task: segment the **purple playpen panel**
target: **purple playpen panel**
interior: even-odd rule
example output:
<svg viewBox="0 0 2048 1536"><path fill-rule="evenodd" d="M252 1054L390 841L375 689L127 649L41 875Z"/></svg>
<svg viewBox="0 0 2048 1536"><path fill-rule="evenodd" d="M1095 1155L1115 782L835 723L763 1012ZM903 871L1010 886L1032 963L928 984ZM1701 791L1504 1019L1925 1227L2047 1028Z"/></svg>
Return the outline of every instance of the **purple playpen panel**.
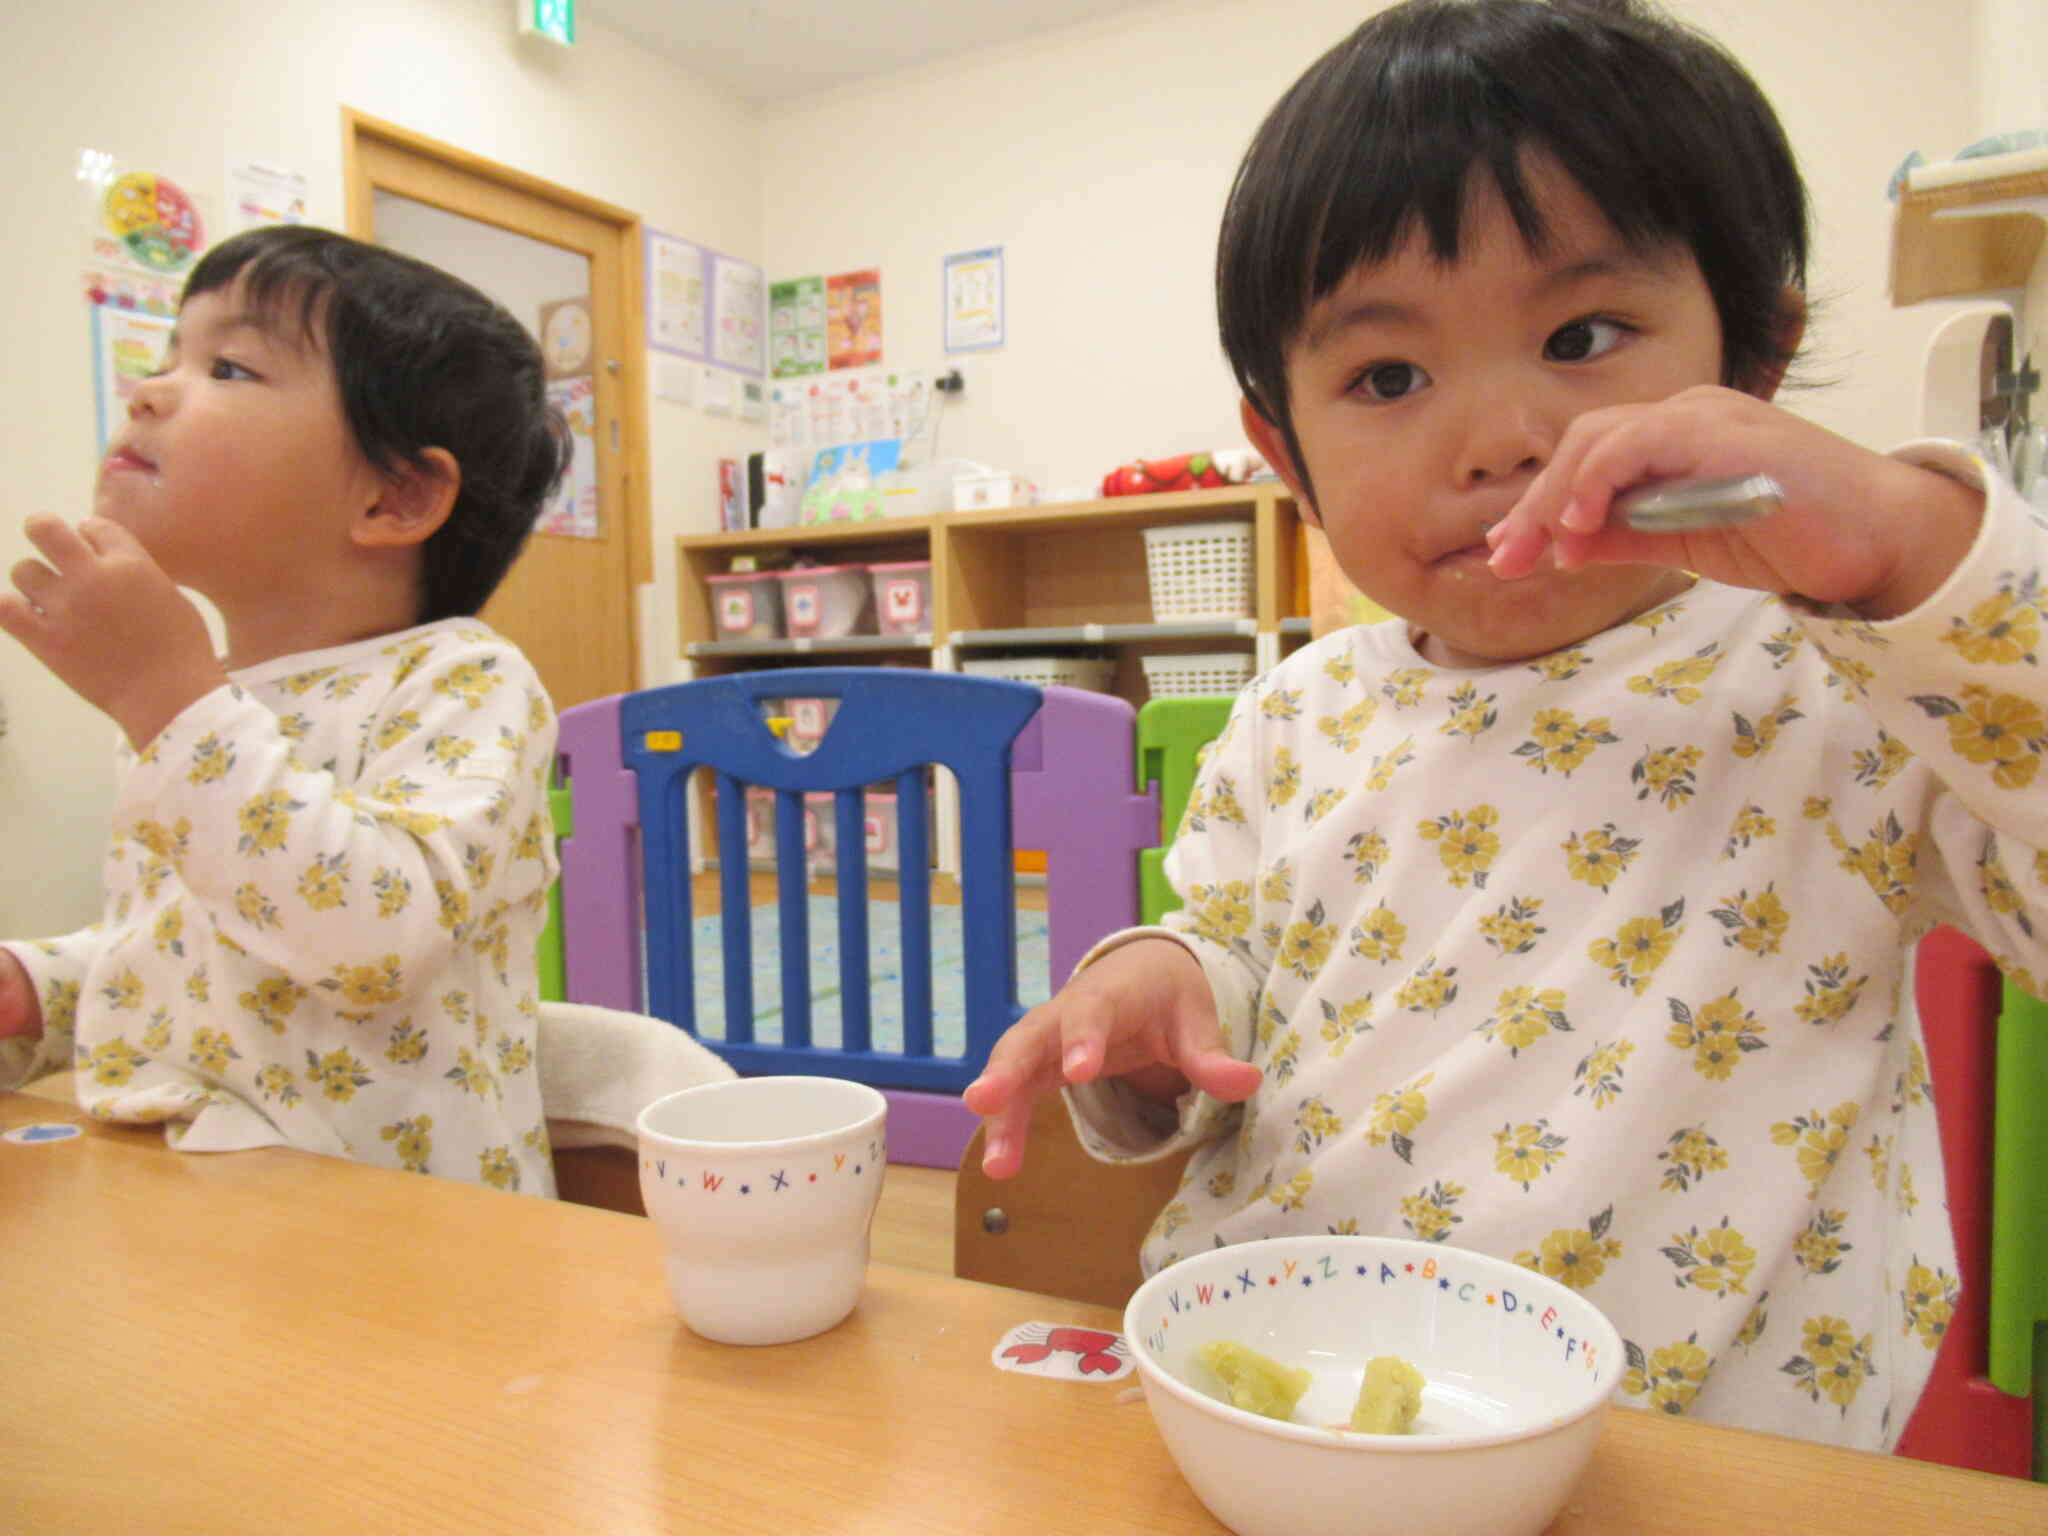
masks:
<svg viewBox="0 0 2048 1536"><path fill-rule="evenodd" d="M1156 787L1135 793L1135 712L1132 704L1116 695L1049 685L1042 708L1020 734L1012 751L1013 841L1017 849L1042 850L1047 854L1047 911L1051 982L1062 986L1086 950L1105 935L1138 922L1137 852L1156 844L1160 817Z"/></svg>

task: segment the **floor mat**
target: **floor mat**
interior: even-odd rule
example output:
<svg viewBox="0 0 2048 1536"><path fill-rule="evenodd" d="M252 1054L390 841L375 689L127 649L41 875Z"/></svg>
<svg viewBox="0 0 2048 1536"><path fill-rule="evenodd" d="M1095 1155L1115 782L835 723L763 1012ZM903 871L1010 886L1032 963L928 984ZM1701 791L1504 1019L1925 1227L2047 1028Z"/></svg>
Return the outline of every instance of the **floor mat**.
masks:
<svg viewBox="0 0 2048 1536"><path fill-rule="evenodd" d="M933 1031L935 1053L958 1056L964 1051L964 958L960 907L935 903L932 908ZM869 951L872 985L872 1045L878 1051L901 1051L903 1038L900 908L894 901L869 904ZM812 1040L819 1047L837 1047L842 1040L837 899L812 895L808 913L812 990ZM778 910L772 903L751 907L756 1042L779 1045L783 1033ZM718 916L697 917L692 927L696 1014L701 1037L711 1043L725 1038L722 941ZM1028 1008L1050 996L1047 924L1043 911L1018 911L1017 977L1020 1002Z"/></svg>

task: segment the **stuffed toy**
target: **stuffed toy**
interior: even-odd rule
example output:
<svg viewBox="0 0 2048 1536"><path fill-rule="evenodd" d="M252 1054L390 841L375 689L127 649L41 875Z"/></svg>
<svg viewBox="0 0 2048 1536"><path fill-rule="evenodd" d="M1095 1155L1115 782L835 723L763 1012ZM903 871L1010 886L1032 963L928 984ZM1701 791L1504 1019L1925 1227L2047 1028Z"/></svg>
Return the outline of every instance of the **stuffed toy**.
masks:
<svg viewBox="0 0 2048 1536"><path fill-rule="evenodd" d="M1154 493L1217 486L1245 481L1266 468L1262 459L1248 448L1213 452L1199 452L1164 458L1129 462L1110 472L1100 484L1103 497Z"/></svg>

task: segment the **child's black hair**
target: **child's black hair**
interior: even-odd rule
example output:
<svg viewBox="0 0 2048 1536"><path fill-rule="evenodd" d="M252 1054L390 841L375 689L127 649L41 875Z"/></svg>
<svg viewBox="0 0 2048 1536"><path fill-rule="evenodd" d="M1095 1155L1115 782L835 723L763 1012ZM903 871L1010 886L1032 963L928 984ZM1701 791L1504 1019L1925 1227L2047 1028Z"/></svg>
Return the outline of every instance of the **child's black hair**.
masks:
<svg viewBox="0 0 2048 1536"><path fill-rule="evenodd" d="M1755 82L1716 42L1630 0L1410 0L1371 18L1309 68L1268 114L1240 165L1223 218L1216 266L1221 339L1245 398L1278 429L1304 475L1288 397L1286 362L1312 308L1360 264L1384 261L1419 227L1438 261L1455 261L1467 184L1475 170L1491 176L1524 239L1540 251L1547 230L1528 189L1526 152L1551 156L1638 250L1679 242L1693 253L1718 311L1725 383L1736 388L1780 375L1797 343L1783 293L1804 288L1808 238L1805 188L1777 117Z"/></svg>
<svg viewBox="0 0 2048 1536"><path fill-rule="evenodd" d="M567 463L571 442L561 413L546 400L539 345L509 312L469 284L426 262L312 226L271 226L237 235L210 250L192 270L182 301L239 284L251 310L281 325L295 322L303 340L320 343L332 364L347 425L366 460L387 475L420 463L425 448L442 447L459 463L462 481L452 512L423 546L419 623L478 612L507 573Z"/></svg>

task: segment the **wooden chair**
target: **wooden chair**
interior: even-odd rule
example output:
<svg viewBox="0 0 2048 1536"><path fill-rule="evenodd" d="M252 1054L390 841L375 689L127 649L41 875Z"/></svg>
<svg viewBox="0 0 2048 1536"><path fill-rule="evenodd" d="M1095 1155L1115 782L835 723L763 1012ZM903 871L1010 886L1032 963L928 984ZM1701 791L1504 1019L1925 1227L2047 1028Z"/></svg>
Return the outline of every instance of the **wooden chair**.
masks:
<svg viewBox="0 0 2048 1536"><path fill-rule="evenodd" d="M1143 1279L1137 1252L1154 1219L1176 1191L1188 1154L1145 1164L1112 1164L1096 1161L1081 1146L1064 1103L1057 1095L1042 1098L1035 1107L1023 1169L1016 1178L997 1182L981 1170L984 1130L976 1129L960 1162L954 1204L954 1272L958 1276L1120 1309Z"/></svg>

